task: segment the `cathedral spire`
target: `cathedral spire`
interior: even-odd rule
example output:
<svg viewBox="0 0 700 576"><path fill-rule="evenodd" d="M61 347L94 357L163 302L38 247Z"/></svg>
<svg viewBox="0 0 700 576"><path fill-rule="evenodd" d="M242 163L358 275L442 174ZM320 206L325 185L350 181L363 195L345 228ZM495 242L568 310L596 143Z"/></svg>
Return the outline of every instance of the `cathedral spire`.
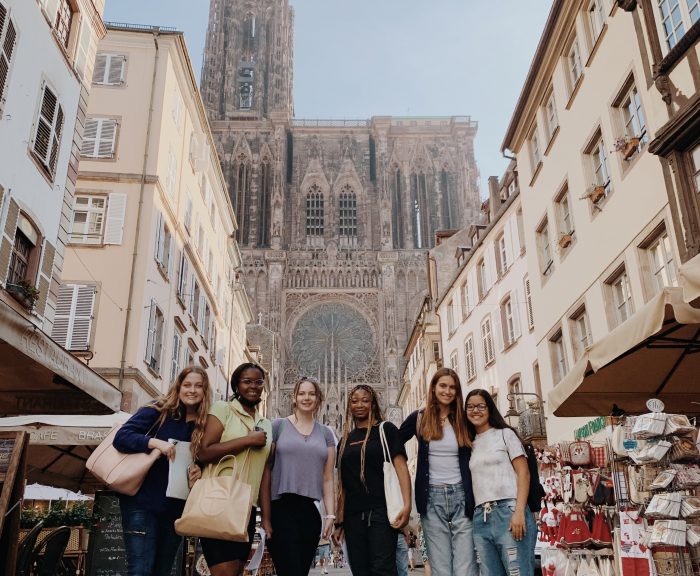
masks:
<svg viewBox="0 0 700 576"><path fill-rule="evenodd" d="M211 120L260 119L276 116L285 119L293 115L292 89L293 51L293 28L294 14L288 0L211 0L208 29L201 83L201 92Z"/></svg>

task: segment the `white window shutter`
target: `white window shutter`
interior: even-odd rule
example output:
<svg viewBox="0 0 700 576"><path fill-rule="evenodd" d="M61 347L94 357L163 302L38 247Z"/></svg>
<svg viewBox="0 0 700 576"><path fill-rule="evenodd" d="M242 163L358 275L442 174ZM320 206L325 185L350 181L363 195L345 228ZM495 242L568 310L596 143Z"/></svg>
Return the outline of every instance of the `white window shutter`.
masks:
<svg viewBox="0 0 700 576"><path fill-rule="evenodd" d="M56 21L57 12L59 0L41 0L41 2L47 15L50 22L53 23Z"/></svg>
<svg viewBox="0 0 700 576"><path fill-rule="evenodd" d="M515 238L513 234L513 230L512 221L510 220L506 222L504 232L504 236L505 248L508 268L514 263L514 251L513 249L515 241Z"/></svg>
<svg viewBox="0 0 700 576"><path fill-rule="evenodd" d="M62 347L66 348L68 341L68 337L70 326L73 298L76 286L69 284L60 284L55 313L54 323L52 329L51 336L54 341Z"/></svg>
<svg viewBox="0 0 700 576"><path fill-rule="evenodd" d="M145 356L146 363L151 367L151 361L153 357L155 344L156 318L156 303L154 299L150 299L149 320L147 332L147 336Z"/></svg>
<svg viewBox="0 0 700 576"><path fill-rule="evenodd" d="M505 344L504 333L507 329L505 323L505 314L502 308L501 307L493 313L492 328L492 336L495 332L497 350L503 351Z"/></svg>
<svg viewBox="0 0 700 576"><path fill-rule="evenodd" d="M154 251L154 257L157 262L162 263L163 253L164 234L163 233L163 218L162 214L158 213L156 225L156 231Z"/></svg>
<svg viewBox="0 0 700 576"><path fill-rule="evenodd" d="M95 290L93 286L88 285L76 286L75 299L70 338L70 346L66 348L72 350L88 350L91 328L95 295Z"/></svg>
<svg viewBox="0 0 700 576"><path fill-rule="evenodd" d="M80 29L80 33L75 60L75 67L81 78L84 78L91 50L93 33L86 16L83 16Z"/></svg>
<svg viewBox="0 0 700 576"><path fill-rule="evenodd" d="M94 157L95 153L96 142L98 141L98 136L100 123L99 119L88 118L86 121L83 133L83 140L81 146L81 156Z"/></svg>
<svg viewBox="0 0 700 576"><path fill-rule="evenodd" d="M6 86L7 88L10 67L16 44L16 30L13 21L8 17L6 8L0 3L0 103L4 102Z"/></svg>
<svg viewBox="0 0 700 576"><path fill-rule="evenodd" d="M114 154L117 130L117 120L104 118L100 120L100 129L95 152L98 158L112 158Z"/></svg>
<svg viewBox="0 0 700 576"><path fill-rule="evenodd" d="M204 295L200 293L199 300L199 308L198 313L197 324L200 332L204 333L205 323L205 313L206 299Z"/></svg>
<svg viewBox="0 0 700 576"><path fill-rule="evenodd" d="M518 339L521 335L520 318L520 305L519 294L517 290L512 291L511 301L513 318L513 325L514 339Z"/></svg>
<svg viewBox="0 0 700 576"><path fill-rule="evenodd" d="M60 286L53 328L51 336L59 344L68 350L77 351L84 351L89 349L89 344L93 314L95 295L95 288L91 285L64 284Z"/></svg>
<svg viewBox="0 0 700 576"><path fill-rule="evenodd" d="M528 324L528 328L531 329L534 327L534 317L532 299L530 284L530 280L526 277L524 281L525 299L526 311Z"/></svg>
<svg viewBox="0 0 700 576"><path fill-rule="evenodd" d="M105 75L110 57L110 55L102 53L98 53L95 59L95 63L93 73L93 84L105 84Z"/></svg>
<svg viewBox="0 0 700 576"><path fill-rule="evenodd" d="M123 76L124 71L125 57L122 55L113 55L109 55L109 59L107 63L107 74L106 83L110 85L119 85L123 83L124 75Z"/></svg>
<svg viewBox="0 0 700 576"><path fill-rule="evenodd" d="M127 194L123 193L110 193L109 198L105 225L104 244L122 244L123 240L123 232L127 198Z"/></svg>

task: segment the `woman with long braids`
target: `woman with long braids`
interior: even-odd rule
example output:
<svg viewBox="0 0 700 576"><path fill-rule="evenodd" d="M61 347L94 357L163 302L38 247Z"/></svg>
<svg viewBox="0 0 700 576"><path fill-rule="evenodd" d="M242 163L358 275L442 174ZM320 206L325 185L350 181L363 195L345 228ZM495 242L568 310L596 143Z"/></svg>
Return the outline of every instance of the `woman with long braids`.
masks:
<svg viewBox="0 0 700 576"><path fill-rule="evenodd" d="M472 443L472 455L469 463L473 480L473 488L476 506L474 520L474 541L479 561L481 576L499 576L518 573L522 575L535 573L535 549L537 530L533 516L527 507L529 487L529 472L526 453L517 432L506 423L488 392L482 389L474 389L467 394L465 409L467 416L467 427Z"/></svg>
<svg viewBox="0 0 700 576"><path fill-rule="evenodd" d="M433 576L476 576L478 572L472 536L472 520L474 509L471 473L469 469L471 442L468 436L459 376L451 368L440 368L431 379L428 391L426 408L410 414L401 426L400 432L403 443L415 436L418 441L418 451L415 490L416 507L419 513Z"/></svg>
<svg viewBox="0 0 700 576"><path fill-rule="evenodd" d="M169 463L175 456L175 444L168 440L191 442L191 452L195 459L202 440L210 402L209 382L206 371L198 367L190 366L181 371L166 394L155 401L139 409L118 431L113 442L115 448L124 453L147 453L155 449L163 454L150 468L140 489L134 496L119 495L127 563L127 576L165 576L170 574L176 554L183 539L174 531L174 521L181 516L186 501L166 497L169 471ZM202 474L198 466L191 466L189 473L190 484Z"/></svg>
<svg viewBox="0 0 700 576"><path fill-rule="evenodd" d="M259 489L270 449L271 439L271 423L257 411L256 406L261 402L266 377L262 368L254 363L243 363L236 368L231 376L232 402L218 401L212 406L207 422L198 458L204 463L214 463L228 455L236 455L242 480L251 485L253 490L253 503L248 526L248 542L235 542L206 538L200 538L205 559L213 576L238 576L242 573L252 546L255 528ZM232 475L232 467L222 468L221 475Z"/></svg>
<svg viewBox="0 0 700 576"><path fill-rule="evenodd" d="M292 394L293 414L286 418L275 419L272 424L272 447L262 481L261 496L263 514L262 525L266 532L268 547L278 576L304 576L308 575L320 538L328 539L333 529L335 516L334 473L336 451L334 433L315 419L323 400L323 394L319 384L314 378L304 377L295 383ZM326 514L322 520L315 502L323 500Z"/></svg>
<svg viewBox="0 0 700 576"><path fill-rule="evenodd" d="M389 422L383 424L392 462L399 478L404 505L403 509L393 525L389 522L384 491L383 463L384 459L379 430L383 417L374 388L367 385L358 385L351 390L348 400L341 441L338 448L339 483L336 528L333 539L337 542L346 541L350 565L353 576L397 576L396 557L397 540L400 530L408 524L411 508L411 490L405 450L396 426Z"/></svg>

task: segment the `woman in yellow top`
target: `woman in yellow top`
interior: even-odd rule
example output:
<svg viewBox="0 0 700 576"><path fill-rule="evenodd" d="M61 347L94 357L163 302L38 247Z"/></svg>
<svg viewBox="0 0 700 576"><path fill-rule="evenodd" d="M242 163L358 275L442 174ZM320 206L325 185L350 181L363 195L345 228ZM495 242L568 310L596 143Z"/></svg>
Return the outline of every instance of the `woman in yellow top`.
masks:
<svg viewBox="0 0 700 576"><path fill-rule="evenodd" d="M238 464L248 470L246 482L251 485L253 492L253 506L248 527L248 542L234 542L205 538L201 538L202 547L206 561L213 576L238 576L242 573L252 546L260 485L272 441L271 423L256 410L256 405L261 401L265 378L262 368L253 363L244 363L237 367L231 377L231 386L234 398L231 402L219 401L213 405L208 416L198 458L203 463L217 462L226 455L241 455ZM231 468L223 469L223 474L231 475Z"/></svg>

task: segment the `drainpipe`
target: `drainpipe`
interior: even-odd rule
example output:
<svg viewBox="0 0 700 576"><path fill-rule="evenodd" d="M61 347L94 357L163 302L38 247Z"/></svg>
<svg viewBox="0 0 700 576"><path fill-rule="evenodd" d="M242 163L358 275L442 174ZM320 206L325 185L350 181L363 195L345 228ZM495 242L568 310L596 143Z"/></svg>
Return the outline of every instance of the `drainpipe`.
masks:
<svg viewBox="0 0 700 576"><path fill-rule="evenodd" d="M150 95L146 137L145 141L142 170L139 194L139 198L131 266L128 297L124 328L124 332L120 364L118 387L120 391L122 390L125 368L127 347L133 300L135 270L138 253L141 219L147 172L150 139L154 106L154 96L159 58L159 46L158 42L159 28L154 28L153 33L153 38L155 49L155 54Z"/></svg>

